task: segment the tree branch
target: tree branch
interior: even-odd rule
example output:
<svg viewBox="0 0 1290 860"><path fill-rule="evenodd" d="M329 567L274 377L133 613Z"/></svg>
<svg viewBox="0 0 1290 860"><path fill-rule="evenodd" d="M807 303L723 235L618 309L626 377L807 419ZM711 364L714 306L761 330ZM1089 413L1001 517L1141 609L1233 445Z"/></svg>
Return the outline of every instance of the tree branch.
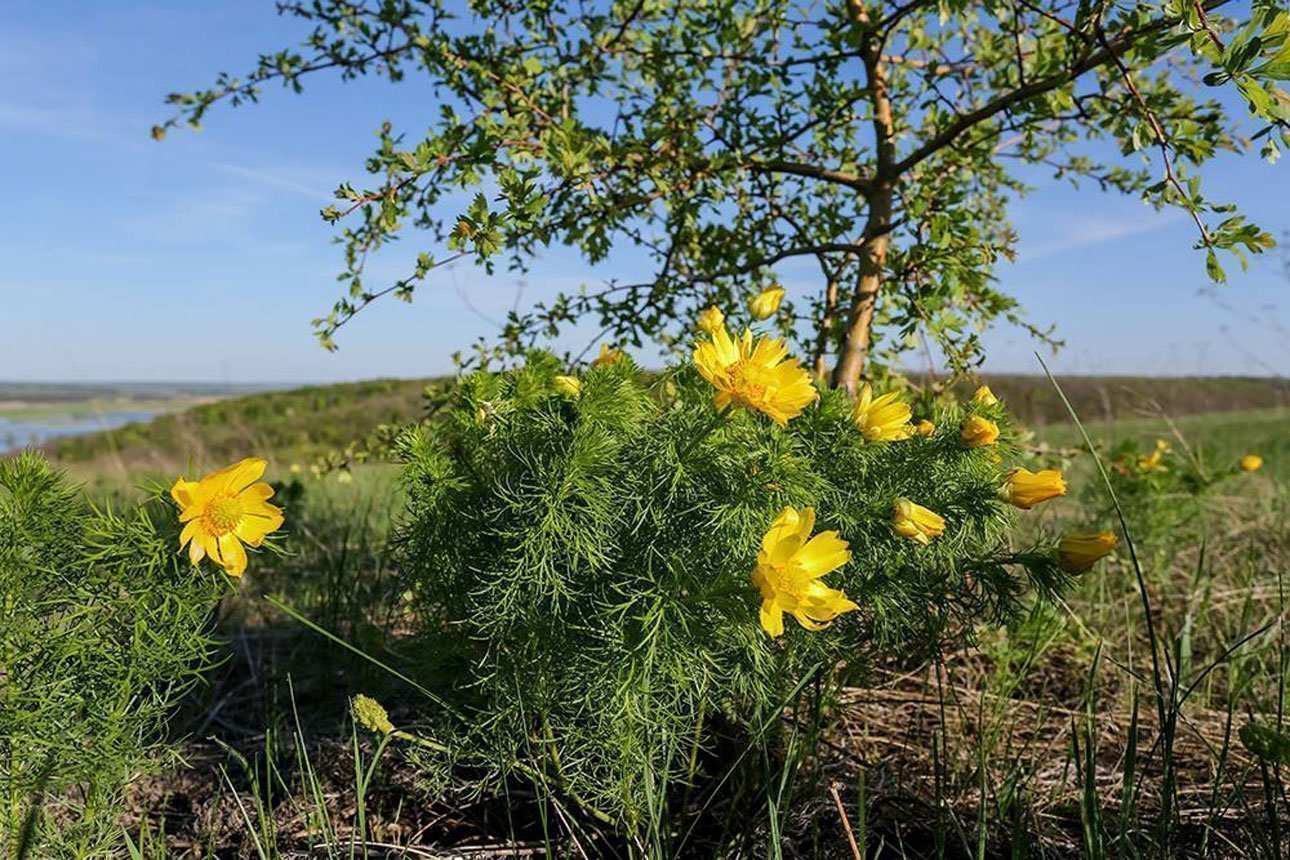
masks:
<svg viewBox="0 0 1290 860"><path fill-rule="evenodd" d="M896 164L893 171L901 175L955 141L960 134L1017 104L1065 85L1089 71L1116 60L1139 39L1177 24L1178 19L1162 19L1150 25L1119 35L1113 40L1104 40L1102 49L1092 52L1066 70L1034 81L998 97L972 112L960 116L943 130ZM1228 0L1215 0L1205 6L1212 9L1222 5Z"/></svg>

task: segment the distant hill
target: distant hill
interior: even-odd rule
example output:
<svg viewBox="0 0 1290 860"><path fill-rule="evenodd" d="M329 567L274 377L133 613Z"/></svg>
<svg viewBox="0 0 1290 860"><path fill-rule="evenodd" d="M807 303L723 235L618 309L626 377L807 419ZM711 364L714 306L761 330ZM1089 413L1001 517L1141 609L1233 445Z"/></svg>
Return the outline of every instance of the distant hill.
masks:
<svg viewBox="0 0 1290 860"><path fill-rule="evenodd" d="M380 380L265 392L213 402L114 430L51 442L46 448L51 457L82 472L128 474L139 470L172 472L185 468L191 457L200 467L222 464L250 454L264 455L283 468L295 462L307 465L315 458L367 437L379 424L409 422L423 415L423 391L434 379ZM1242 378L1065 377L1058 380L1083 420L1090 421L1290 407L1290 384L1286 380ZM1044 377L988 374L984 379L1020 420L1033 425L1066 423L1068 415L1055 390ZM962 397L969 397L977 382L964 382L955 388Z"/></svg>
<svg viewBox="0 0 1290 860"><path fill-rule="evenodd" d="M282 467L294 462L307 463L316 457L364 437L382 423L409 423L422 413L422 393L430 380L378 380L307 387L284 391L271 391L217 401L105 432L58 440L45 447L51 458L65 465L80 464L95 472L173 471L185 468L190 459L205 468L252 455L263 455Z"/></svg>
<svg viewBox="0 0 1290 860"><path fill-rule="evenodd" d="M1082 420L1097 421L1165 415L1173 416L1190 414L1278 408L1290 405L1290 380L1279 378L1233 377L1057 376L1057 381ZM985 374L981 377L1022 422L1034 425L1064 423L1070 419L1058 393L1046 377L1029 375ZM965 381L955 387L961 397L969 397L978 383Z"/></svg>

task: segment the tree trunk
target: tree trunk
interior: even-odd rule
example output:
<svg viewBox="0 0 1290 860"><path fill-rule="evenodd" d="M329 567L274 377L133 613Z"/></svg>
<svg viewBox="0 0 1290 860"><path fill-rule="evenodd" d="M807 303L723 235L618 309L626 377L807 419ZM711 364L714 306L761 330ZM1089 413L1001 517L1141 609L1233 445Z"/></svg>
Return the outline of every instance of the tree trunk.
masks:
<svg viewBox="0 0 1290 860"><path fill-rule="evenodd" d="M864 373L871 343L871 333L877 298L882 285L892 226L895 191L895 132L885 68L882 61L882 44L871 35L866 35L862 53L873 111L872 123L875 141L875 162L874 181L868 191L868 213L864 233L864 250L860 260L859 274L852 298L846 330L833 376L833 385L853 392ZM867 19L862 11L858 18Z"/></svg>
<svg viewBox="0 0 1290 860"><path fill-rule="evenodd" d="M884 268L889 246L892 215L893 191L889 184L875 187L869 201L869 214L866 224L864 250L860 260L859 272L838 363L834 370L833 385L854 392L865 370L871 341L871 333L877 298L883 279Z"/></svg>

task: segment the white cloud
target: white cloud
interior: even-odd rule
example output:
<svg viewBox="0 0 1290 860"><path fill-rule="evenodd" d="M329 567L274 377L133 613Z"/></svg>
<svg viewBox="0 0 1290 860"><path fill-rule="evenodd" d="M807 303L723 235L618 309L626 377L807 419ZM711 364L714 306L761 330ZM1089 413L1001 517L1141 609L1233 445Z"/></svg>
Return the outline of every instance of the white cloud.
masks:
<svg viewBox="0 0 1290 860"><path fill-rule="evenodd" d="M1151 210L1146 217L1115 219L1096 217L1083 217L1071 218L1065 222L1065 229L1060 235L1030 243L1023 239L1020 249L1020 258L1024 261L1033 261L1069 251L1119 240L1158 231L1169 227L1187 216L1176 209L1167 212L1157 213Z"/></svg>
<svg viewBox="0 0 1290 860"><path fill-rule="evenodd" d="M329 188L311 177L303 180L287 175L288 172L280 169L268 170L253 168L242 165L224 162L217 162L211 165L217 170L237 176L263 186L289 191L319 201L332 201L334 197Z"/></svg>

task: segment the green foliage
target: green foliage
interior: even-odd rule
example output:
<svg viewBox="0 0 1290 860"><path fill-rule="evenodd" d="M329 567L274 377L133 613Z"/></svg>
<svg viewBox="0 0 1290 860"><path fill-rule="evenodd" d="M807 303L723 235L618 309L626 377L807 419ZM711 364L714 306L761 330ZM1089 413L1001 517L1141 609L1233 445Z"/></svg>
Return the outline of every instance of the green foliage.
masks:
<svg viewBox="0 0 1290 860"><path fill-rule="evenodd" d="M333 348L336 330L371 302L389 293L406 300L442 266L466 257L487 270L526 267L552 244L568 244L594 265L629 247L653 269L646 275L567 293L512 314L500 344L480 343L480 356L521 354L536 340L589 316L621 343L678 343L689 321L708 303L732 308L776 277L776 265L793 259L819 265L812 291L784 304L778 323L811 347L814 359L857 357L834 381L853 385L870 350L887 363L931 334L959 370L979 359L979 329L997 318L1025 324L1015 300L995 286L997 264L1015 255L1016 235L1006 213L1035 169L1189 212L1211 277L1224 279L1220 251L1241 259L1270 247L1271 236L1203 193L1195 170L1223 150L1242 150L1241 136L1207 88L1233 86L1260 122L1266 157L1273 158L1286 134L1286 11L1274 2L1256 0L1240 19L1224 14L1230 3L1049 0L1045 2L705 0L585 3L562 0L461 4L444 0L313 0L278 7L313 28L301 49L266 54L243 78L223 74L211 89L169 97L179 113L154 131L159 138L181 121L197 126L215 103L255 101L273 81L299 92L315 72L424 79L438 110L424 135L382 125L367 187L341 186L322 217L341 226L343 296L315 323L321 343ZM401 279L373 285L365 269L370 254L415 228L432 247Z"/></svg>
<svg viewBox="0 0 1290 860"><path fill-rule="evenodd" d="M226 587L223 575L208 569L196 571L176 553L178 529L173 510L156 503L124 514L94 509L59 475L34 454L0 462L0 854L40 857L101 855L120 833L115 826L123 786L157 748L171 704L195 682L210 644L205 634L211 610Z"/></svg>
<svg viewBox="0 0 1290 860"><path fill-rule="evenodd" d="M576 398L558 392L553 379L564 369L551 355L536 353L517 371L466 376L433 431L414 429L400 441L409 502L401 539L401 566L426 645L421 679L436 695L423 731L452 748L452 754L424 753L442 765L463 764L489 775L482 787L505 775L539 780L635 827L658 823L660 786L673 790L695 779L692 749L735 739L754 744L805 683L855 677L874 656L916 657L983 624L1015 617L1030 587L1049 594L1066 584L1045 550L1011 550L1004 536L1013 514L997 497L1007 460L1015 455L1003 406L969 406L1001 422L1005 435L999 446L969 449L959 439L960 407L946 407L936 414L937 434L889 443L866 442L851 421L851 399L834 390L782 429L757 413L717 413L711 389L690 366L647 378L627 359L588 370ZM758 626L759 595L749 579L764 533L784 505L817 507L820 530L835 529L850 543L853 560L823 580L861 605L822 632L809 632L788 619L785 635L774 640ZM945 516L948 530L925 548L892 531L892 502L904 496Z"/></svg>
<svg viewBox="0 0 1290 860"><path fill-rule="evenodd" d="M1212 498L1222 491L1240 494L1242 483L1253 479L1241 471L1237 456L1215 462L1204 446L1191 446L1180 434L1171 441L1162 437L1143 445L1137 437L1126 437L1107 447L1104 455L1110 466L1108 476L1115 493L1139 531L1146 535L1200 535L1206 520L1201 515L1216 504L1223 505L1225 500ZM1086 508L1103 516L1110 513L1106 500L1086 487L1083 493Z"/></svg>

